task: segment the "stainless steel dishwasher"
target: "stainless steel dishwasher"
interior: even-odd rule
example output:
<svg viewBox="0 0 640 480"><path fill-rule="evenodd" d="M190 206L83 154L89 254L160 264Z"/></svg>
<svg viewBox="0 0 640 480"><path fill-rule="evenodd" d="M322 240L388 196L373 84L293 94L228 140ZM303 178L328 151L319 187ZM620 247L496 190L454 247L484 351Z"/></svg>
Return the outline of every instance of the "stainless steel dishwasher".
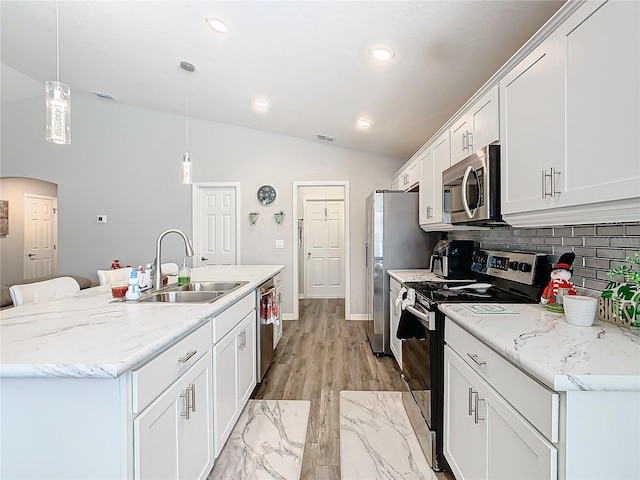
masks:
<svg viewBox="0 0 640 480"><path fill-rule="evenodd" d="M258 289L256 312L258 313L258 324L256 340L257 344L257 377L258 383L262 382L264 376L274 356L273 337L273 325L274 321L279 321L279 312L277 306L276 290L273 277L262 284Z"/></svg>

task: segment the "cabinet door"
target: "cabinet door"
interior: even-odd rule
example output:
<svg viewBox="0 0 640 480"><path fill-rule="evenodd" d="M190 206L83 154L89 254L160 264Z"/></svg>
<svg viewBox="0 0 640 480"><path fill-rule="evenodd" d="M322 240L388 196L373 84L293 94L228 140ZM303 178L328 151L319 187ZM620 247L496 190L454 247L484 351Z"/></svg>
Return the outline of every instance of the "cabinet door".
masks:
<svg viewBox="0 0 640 480"><path fill-rule="evenodd" d="M418 185L420 181L420 162L418 158L415 158L407 169L408 179L408 188L411 189Z"/></svg>
<svg viewBox="0 0 640 480"><path fill-rule="evenodd" d="M433 199L434 205L432 218L429 219L429 223L442 223L443 206L442 193L442 172L451 166L451 153L449 137L449 133L445 132L434 144L433 151L433 190L434 194Z"/></svg>
<svg viewBox="0 0 640 480"><path fill-rule="evenodd" d="M419 194L419 225L427 224L433 216L434 194L433 183L434 185L433 170L433 157L431 147L429 147L423 154L420 160L420 170L421 176Z"/></svg>
<svg viewBox="0 0 640 480"><path fill-rule="evenodd" d="M565 106L566 114L566 162L560 176L560 204L569 206L640 197L640 168L638 138L640 128L640 2L609 1L605 2L588 2L559 27L564 56L566 92Z"/></svg>
<svg viewBox="0 0 640 480"><path fill-rule="evenodd" d="M399 294L399 290L390 290L390 347L391 351L399 366L402 370L402 341L396 337L401 311L401 308L394 303Z"/></svg>
<svg viewBox="0 0 640 480"><path fill-rule="evenodd" d="M181 382L177 381L141 413L134 421L134 466L135 478L139 480L176 479L180 478L178 469L179 461L179 425L180 413L185 411L184 399L179 396L183 387Z"/></svg>
<svg viewBox="0 0 640 480"><path fill-rule="evenodd" d="M279 316L279 321L277 324L273 324L273 343L274 351L279 341L282 336L283 329L282 312L282 291L280 287L276 287L276 296L278 308Z"/></svg>
<svg viewBox="0 0 640 480"><path fill-rule="evenodd" d="M391 184L391 190L400 190L400 178L401 177L397 176L393 178Z"/></svg>
<svg viewBox="0 0 640 480"><path fill-rule="evenodd" d="M183 385L187 384L183 392L190 396L189 407L189 418L183 415L180 419L182 428L179 463L180 480L206 479L212 469L214 461L213 429L212 368L212 355L209 351L205 356L198 361L184 376ZM186 392L187 387L191 392Z"/></svg>
<svg viewBox="0 0 640 480"><path fill-rule="evenodd" d="M244 407L256 385L256 315L255 311L246 316L241 325L241 330L238 336L237 364L238 366L238 410L241 411Z"/></svg>
<svg viewBox="0 0 640 480"><path fill-rule="evenodd" d="M482 403L476 399L480 393L479 377L470 369L466 365L450 347L445 346L444 399L444 454L457 480L477 480L487 478L486 471L487 446L486 441L486 423L479 419L485 416L479 411L477 424L475 409L483 407Z"/></svg>
<svg viewBox="0 0 640 480"><path fill-rule="evenodd" d="M213 347L214 361L214 432L215 454L217 458L234 425L238 411L237 382L238 373L237 356L237 334L235 328Z"/></svg>
<svg viewBox="0 0 640 480"><path fill-rule="evenodd" d="M469 129L469 118L466 114L449 128L451 144L451 163L454 164L467 157L472 152L468 147L468 138L467 133Z"/></svg>
<svg viewBox="0 0 640 480"><path fill-rule="evenodd" d="M499 120L498 97L498 86L493 88L471 107L469 115L470 134L468 134L469 154L499 140Z"/></svg>
<svg viewBox="0 0 640 480"><path fill-rule="evenodd" d="M563 105L564 87L561 56L555 36L553 34L527 56L500 81L501 136L502 145L501 154L501 179L502 213L515 213L542 209L557 205L559 196L543 198L543 188L551 194L551 181L543 176L543 171L551 175L551 167L560 173L564 158L564 110Z"/></svg>

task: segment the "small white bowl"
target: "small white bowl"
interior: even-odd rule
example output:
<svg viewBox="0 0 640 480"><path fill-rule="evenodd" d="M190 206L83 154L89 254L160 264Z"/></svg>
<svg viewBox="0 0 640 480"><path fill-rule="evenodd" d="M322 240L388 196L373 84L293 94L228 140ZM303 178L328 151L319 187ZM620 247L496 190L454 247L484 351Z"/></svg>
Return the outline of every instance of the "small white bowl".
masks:
<svg viewBox="0 0 640 480"><path fill-rule="evenodd" d="M580 326L587 327L593 325L596 314L598 301L594 298L586 296L572 295L567 295L563 297L563 302L566 319L569 324L576 326Z"/></svg>

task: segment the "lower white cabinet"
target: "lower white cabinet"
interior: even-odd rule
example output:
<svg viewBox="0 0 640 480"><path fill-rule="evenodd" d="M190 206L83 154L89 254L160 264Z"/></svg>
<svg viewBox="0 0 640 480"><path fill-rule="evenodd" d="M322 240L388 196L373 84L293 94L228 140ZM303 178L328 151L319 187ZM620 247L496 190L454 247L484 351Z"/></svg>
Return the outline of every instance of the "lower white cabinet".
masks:
<svg viewBox="0 0 640 480"><path fill-rule="evenodd" d="M282 320L283 316L282 311L282 273L278 273L274 278L274 283L276 290L276 295L278 310L278 322L273 324L273 345L274 350L280 340L282 336L283 330L283 324Z"/></svg>
<svg viewBox="0 0 640 480"><path fill-rule="evenodd" d="M390 295L389 299L390 317L390 349L401 370L402 368L402 341L396 337L401 311L401 306L396 307L395 303L402 285L394 278L390 278Z"/></svg>
<svg viewBox="0 0 640 480"><path fill-rule="evenodd" d="M445 346L445 365L444 454L457 479L557 479L557 449L539 433L492 388L450 347Z"/></svg>
<svg viewBox="0 0 640 480"><path fill-rule="evenodd" d="M210 350L134 420L134 450L135 478L143 480L168 479L202 479L207 477L213 465L212 398L212 358Z"/></svg>
<svg viewBox="0 0 640 480"><path fill-rule="evenodd" d="M256 384L256 313L253 309L235 328L213 346L213 366L215 373L213 400L214 410L214 439L215 457L217 458L250 396Z"/></svg>

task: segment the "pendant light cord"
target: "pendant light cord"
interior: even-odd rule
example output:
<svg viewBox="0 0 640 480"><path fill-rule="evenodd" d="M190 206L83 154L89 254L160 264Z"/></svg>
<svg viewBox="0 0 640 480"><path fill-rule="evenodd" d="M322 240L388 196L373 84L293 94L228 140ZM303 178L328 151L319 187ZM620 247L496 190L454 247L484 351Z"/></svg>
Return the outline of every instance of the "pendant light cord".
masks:
<svg viewBox="0 0 640 480"><path fill-rule="evenodd" d="M185 115L185 149L188 153L188 103L189 105L188 99L188 95L186 100Z"/></svg>
<svg viewBox="0 0 640 480"><path fill-rule="evenodd" d="M56 0L56 76L58 84L59 82L59 19L58 4L58 0Z"/></svg>

